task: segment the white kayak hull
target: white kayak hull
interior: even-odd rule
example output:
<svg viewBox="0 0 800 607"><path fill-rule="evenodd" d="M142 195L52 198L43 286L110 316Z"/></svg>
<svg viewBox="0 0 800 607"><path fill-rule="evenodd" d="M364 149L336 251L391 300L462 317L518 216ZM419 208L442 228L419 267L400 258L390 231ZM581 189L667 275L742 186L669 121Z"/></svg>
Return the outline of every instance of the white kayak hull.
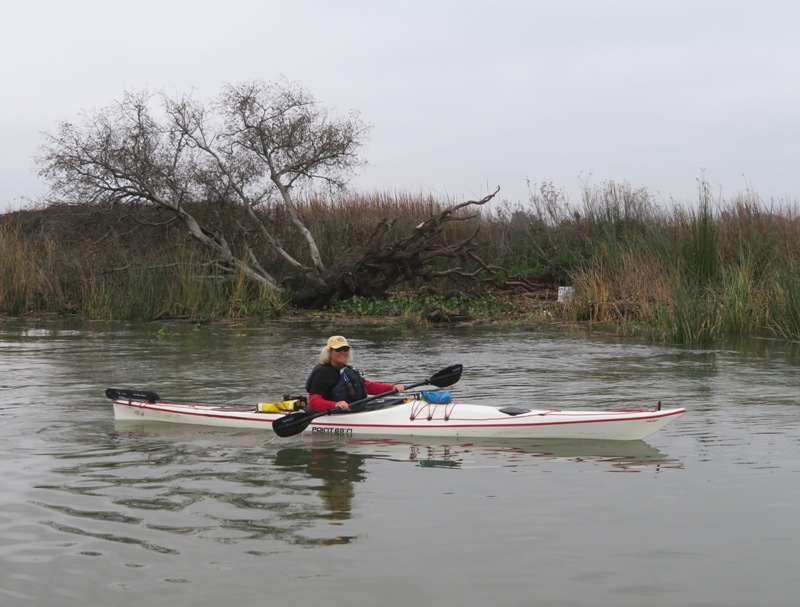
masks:
<svg viewBox="0 0 800 607"><path fill-rule="evenodd" d="M401 437L440 437L514 439L579 439L602 440L641 440L663 428L685 413L685 408L613 411L592 410L574 411L548 410L531 410L513 415L493 406L462 403L434 404L419 400L413 400L405 403L371 411L321 416L311 421L305 433L345 437L378 436ZM188 424L236 429L258 429L272 432L272 422L285 413L263 413L245 405L182 404L163 401L152 402L117 397L113 402L115 418L120 421L146 421Z"/></svg>

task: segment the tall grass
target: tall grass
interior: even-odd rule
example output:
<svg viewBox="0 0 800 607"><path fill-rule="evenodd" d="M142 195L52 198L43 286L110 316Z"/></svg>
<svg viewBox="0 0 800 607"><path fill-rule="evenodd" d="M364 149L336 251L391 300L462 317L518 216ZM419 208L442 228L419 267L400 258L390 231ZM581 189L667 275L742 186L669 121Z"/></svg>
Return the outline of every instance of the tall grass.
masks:
<svg viewBox="0 0 800 607"><path fill-rule="evenodd" d="M20 235L18 227L10 226L0 230L0 295L0 309L13 316L21 315L28 310L32 302L36 288L36 262L35 257L26 245Z"/></svg>
<svg viewBox="0 0 800 607"><path fill-rule="evenodd" d="M59 269L60 254L57 246L52 240L48 239L35 243L26 238L20 225L16 222L11 221L0 226L0 313L17 316L40 310L61 310L68 307L68 299Z"/></svg>
<svg viewBox="0 0 800 607"><path fill-rule="evenodd" d="M776 201L765 203L750 191L729 200L715 199L703 182L695 204L660 204L645 190L610 182L586 188L575 203L549 183L532 189L529 201L514 204L498 199L483 207L463 210L459 220L447 224L441 235L448 243L465 238L479 228L474 251L484 263L505 269L505 276L516 275L542 287L541 302L560 285L573 285L575 294L567 305L552 304L548 313L536 317L607 324L624 333L642 333L674 343L704 344L729 336L767 335L800 342L800 224L795 203ZM0 215L0 314L22 314L34 311L74 311L98 318L149 319L176 316L195 318L268 318L288 312L287 302L247 282L243 276L221 276L209 257L174 226L111 240L106 234L121 233L126 213L108 218L108 212L89 206L83 209L56 209L18 221ZM315 237L324 259L331 260L361 246L380 230L386 243L407 236L420 222L442 211L454 201L401 192L349 194L334 198L311 197L300 203L299 212ZM507 308L488 311L485 283L429 284L431 301L454 287L471 299L474 312L505 317ZM359 300L339 307L355 314L384 312L413 319L425 301L400 299L380 305ZM284 223L280 207L266 211L276 236L294 256L305 260L306 244ZM290 271L264 248L256 253L291 291ZM466 273L481 268L466 256L457 262ZM416 280L397 288L406 293L422 286ZM58 230L46 229L57 220Z"/></svg>
<svg viewBox="0 0 800 607"><path fill-rule="evenodd" d="M650 333L676 343L706 344L727 336L771 335L795 341L800 340L798 305L800 301L800 284L795 277L800 251L800 222L792 205L773 203L765 205L751 194L728 201L713 201L704 185L697 209L673 208L671 212L648 216L644 225L648 228L637 235L607 225L602 233L595 233L595 251L584 263L574 268L570 276L577 289L577 305L599 311L588 316L609 321L615 309L638 309L638 318ZM610 223L618 223L618 219L609 216Z"/></svg>
<svg viewBox="0 0 800 607"><path fill-rule="evenodd" d="M65 250L50 238L34 239L24 232L19 223L12 220L0 226L0 314L19 316L35 313L77 313L97 319L150 320L167 317L204 319L211 318L273 318L287 310L287 301L246 281L243 276L230 277L220 275L203 251L191 248L177 252L172 251L175 261L160 258L145 246L137 259L121 267L103 264L103 255L92 254L83 248ZM112 262L120 261L111 254Z"/></svg>
<svg viewBox="0 0 800 607"><path fill-rule="evenodd" d="M134 266L118 272L111 276L95 276L85 282L84 303L83 309L87 315L97 318L132 320L149 320L165 318L205 319L212 318L247 318L256 319L273 318L280 315L287 305L285 301L261 288L247 282L241 274L232 280L210 272L208 266L200 261L195 254L171 266Z"/></svg>
<svg viewBox="0 0 800 607"><path fill-rule="evenodd" d="M770 333L778 337L792 341L800 341L800 263L793 259L791 264L777 270L770 279L766 290L765 323Z"/></svg>

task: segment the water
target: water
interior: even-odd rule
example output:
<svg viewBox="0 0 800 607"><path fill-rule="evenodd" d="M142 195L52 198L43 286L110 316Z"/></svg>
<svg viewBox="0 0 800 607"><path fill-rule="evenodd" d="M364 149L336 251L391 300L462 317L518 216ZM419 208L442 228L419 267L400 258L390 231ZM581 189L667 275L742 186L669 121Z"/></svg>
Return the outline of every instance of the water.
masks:
<svg viewBox="0 0 800 607"><path fill-rule="evenodd" d="M758 341L712 350L670 348L600 336L481 328L415 331L392 328L278 325L255 329L238 326L174 326L48 323L20 324L0 323L0 460L3 494L0 504L0 605L7 607L264 605L400 606L438 604L472 606L796 606L800 589L795 573L799 541L800 404L797 347L779 342ZM256 403L299 391L326 336L343 331L355 344L358 365L374 380L413 383L455 362L466 366L462 380L450 390L457 399L489 403L526 402L547 407L686 406L689 413L644 442L495 442L347 440L301 436L278 440L261 433L115 422L104 390L108 386L154 390L172 400Z"/></svg>

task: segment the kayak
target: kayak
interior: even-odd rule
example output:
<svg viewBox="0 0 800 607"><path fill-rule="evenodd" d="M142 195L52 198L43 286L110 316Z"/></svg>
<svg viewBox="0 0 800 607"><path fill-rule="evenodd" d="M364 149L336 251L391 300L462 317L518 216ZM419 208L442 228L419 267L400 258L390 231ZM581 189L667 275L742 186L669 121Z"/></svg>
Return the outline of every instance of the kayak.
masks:
<svg viewBox="0 0 800 607"><path fill-rule="evenodd" d="M363 411L325 415L317 412L300 410L292 412L296 399L270 405L179 403L161 400L155 392L122 390L110 388L105 393L112 401L115 419L119 421L144 421L176 423L239 429L253 429L273 431L273 424L290 416L310 419L297 432L349 438L374 436L435 438L444 437L495 439L546 439L643 440L685 414L685 408L662 408L660 403L652 409L620 410L579 410L538 409L521 406L505 407L452 401L436 402L424 393L403 398L386 399Z"/></svg>

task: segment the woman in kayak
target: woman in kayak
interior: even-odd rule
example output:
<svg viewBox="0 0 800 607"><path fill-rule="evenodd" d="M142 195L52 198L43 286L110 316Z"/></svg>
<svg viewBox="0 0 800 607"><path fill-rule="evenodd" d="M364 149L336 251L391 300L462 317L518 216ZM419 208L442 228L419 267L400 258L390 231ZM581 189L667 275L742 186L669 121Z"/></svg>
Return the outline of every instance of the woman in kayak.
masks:
<svg viewBox="0 0 800 607"><path fill-rule="evenodd" d="M337 407L345 411L350 411L349 403L374 395L393 391L397 393L403 392L404 388L402 384L385 384L363 379L361 373L348 364L352 359L352 349L344 336L331 336L320 353L320 361L311 372L306 382L306 389L309 394L308 405L316 411L323 411Z"/></svg>

